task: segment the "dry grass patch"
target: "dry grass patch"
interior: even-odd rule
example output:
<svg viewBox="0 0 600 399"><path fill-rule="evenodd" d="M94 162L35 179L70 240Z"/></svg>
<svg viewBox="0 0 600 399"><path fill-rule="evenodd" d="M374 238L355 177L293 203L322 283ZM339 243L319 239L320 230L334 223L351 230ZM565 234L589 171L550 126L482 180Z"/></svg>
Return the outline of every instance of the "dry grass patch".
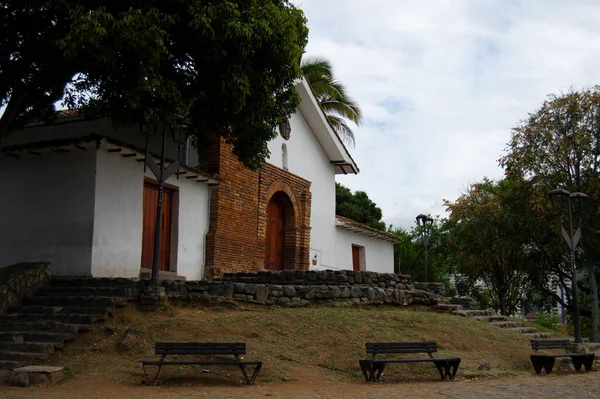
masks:
<svg viewBox="0 0 600 399"><path fill-rule="evenodd" d="M450 355L461 357L462 362L457 375L457 379L484 376L490 377L531 374L529 337L470 319L427 311L423 308L409 309L393 307L338 308L316 307L294 309L248 305L221 304L208 307L186 307L172 306L158 313L140 313L131 305L121 311L111 320L97 326L92 333L81 334L75 342L53 355L48 363L67 366L73 376L99 375L115 384L138 385L143 375L138 361L154 358L153 347L155 341L178 341L247 342L248 358L263 361L263 369L258 377L259 383L275 383L301 377L307 373L321 376L327 379L349 382L363 382L357 359L366 357L364 343L368 341L416 341L433 340L438 342L441 357ZM166 384L235 384L241 382L241 373L234 367L211 368L208 376L198 367L183 367L169 366L161 374L161 380ZM385 380L402 379L436 379L437 372L431 364L419 365L391 365ZM130 351L122 351L116 347L127 328L135 331L136 343ZM477 371L478 365L483 362L490 363L492 371Z"/></svg>

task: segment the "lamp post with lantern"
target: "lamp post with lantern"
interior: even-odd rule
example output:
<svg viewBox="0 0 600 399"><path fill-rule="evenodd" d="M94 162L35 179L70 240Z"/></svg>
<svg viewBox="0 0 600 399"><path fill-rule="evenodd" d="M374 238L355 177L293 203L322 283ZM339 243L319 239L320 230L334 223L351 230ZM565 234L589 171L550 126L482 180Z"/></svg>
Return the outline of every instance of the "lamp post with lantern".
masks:
<svg viewBox="0 0 600 399"><path fill-rule="evenodd" d="M429 240L431 229L433 223L433 219L428 216L423 214L419 214L416 218L416 222L420 228L420 234L424 247L424 279L426 283L428 280L428 250Z"/></svg>
<svg viewBox="0 0 600 399"><path fill-rule="evenodd" d="M578 298L577 276L576 265L575 250L578 245L581 238L581 230L579 225L574 233L573 228L573 205L578 202L588 198L587 194L579 192L570 192L564 189L555 189L550 191L549 195L555 208L561 214L561 234L571 250L572 273L571 276L572 292L573 318L575 337L575 343L582 343L579 305ZM562 225L562 212L566 210L568 217L568 232Z"/></svg>

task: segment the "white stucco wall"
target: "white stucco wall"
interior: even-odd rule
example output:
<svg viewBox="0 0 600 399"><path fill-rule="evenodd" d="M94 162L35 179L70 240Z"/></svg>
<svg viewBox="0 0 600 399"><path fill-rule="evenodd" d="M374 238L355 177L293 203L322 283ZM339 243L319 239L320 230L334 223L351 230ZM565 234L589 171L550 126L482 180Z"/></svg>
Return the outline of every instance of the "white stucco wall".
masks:
<svg viewBox="0 0 600 399"><path fill-rule="evenodd" d="M378 272L383 273L394 273L393 263L394 259L393 244L387 241L377 239L361 234L337 228L337 241L335 247L337 264L335 269L341 269L352 270L353 266L352 259L352 244L364 247L365 263L361 270Z"/></svg>
<svg viewBox="0 0 600 399"><path fill-rule="evenodd" d="M271 153L268 162L282 168L282 144L285 143L287 147L289 171L310 181L312 197L311 208L311 230L310 234L311 258L317 253L317 263L322 268L335 268L337 264L335 247L336 243L335 212L335 174L334 169L308 124L299 110L290 117L291 132L290 139L286 141L280 136L269 142L268 146Z"/></svg>
<svg viewBox="0 0 600 399"><path fill-rule="evenodd" d="M79 150L67 153L44 152L39 155L31 154L23 154L19 159L0 157L0 178L3 188L0 197L0 266L5 266L19 262L32 261L48 261L52 263L51 269L52 275L89 275L91 271L91 250L94 214L94 172L97 154L91 149L86 151Z"/></svg>
<svg viewBox="0 0 600 399"><path fill-rule="evenodd" d="M109 153L101 147L97 152L94 220L92 262L92 273L94 277L139 277L141 260L142 232L143 181L144 179L143 164L136 162L134 158L124 158L117 153Z"/></svg>
<svg viewBox="0 0 600 399"><path fill-rule="evenodd" d="M96 188L96 200L92 263L92 272L94 276L110 276L139 277L141 258L143 218L143 195L144 177L154 178L149 168L144 176L143 163L131 158L123 158L117 153L109 153L102 147L98 152ZM176 265L174 271L190 280L202 278L204 261L205 235L208 225L208 185L182 176L178 181L174 174L166 182L179 188L173 199L171 265Z"/></svg>
<svg viewBox="0 0 600 399"><path fill-rule="evenodd" d="M178 203L178 223L173 217L173 228L177 227L177 274L185 277L189 280L199 280L203 278L203 270L205 258L205 238L209 222L209 186L205 183L199 183L194 180L189 180L182 176L178 181L175 175L168 179L167 183L179 187L178 193L174 199L174 206Z"/></svg>

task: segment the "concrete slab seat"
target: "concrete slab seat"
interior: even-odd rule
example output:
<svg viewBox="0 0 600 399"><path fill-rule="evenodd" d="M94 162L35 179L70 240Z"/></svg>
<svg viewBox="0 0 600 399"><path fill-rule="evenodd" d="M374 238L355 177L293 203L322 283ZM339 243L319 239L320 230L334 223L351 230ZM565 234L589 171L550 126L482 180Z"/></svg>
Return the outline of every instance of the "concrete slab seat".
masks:
<svg viewBox="0 0 600 399"><path fill-rule="evenodd" d="M241 367L240 368L247 385L253 384L262 366L262 361L248 361L242 360L241 356L246 355L246 343L209 343L187 342L157 342L155 345L155 354L162 357L157 361L142 361L145 377L144 383L154 383L162 367L168 365L229 365ZM177 360L167 360L166 356L185 355L207 356L211 358L207 359L199 359L183 361ZM158 366L158 369L151 381L145 366L149 365ZM215 356L227 356L230 355L234 358L217 360L211 359ZM247 366L254 367L254 371L250 376L247 370Z"/></svg>
<svg viewBox="0 0 600 399"><path fill-rule="evenodd" d="M461 360L462 359L454 357L448 358L435 358L432 353L437 352L437 343L432 341L426 342L402 342L380 343L366 343L366 353L372 355L372 359L367 359L359 360L360 367L367 382L373 382L380 381L382 375L385 367L389 363L410 363L429 362L434 363L442 379L454 379ZM383 355L415 354L418 353L427 353L428 358L404 358L388 359L376 358L377 355Z"/></svg>
<svg viewBox="0 0 600 399"><path fill-rule="evenodd" d="M534 355L529 355L536 374L540 374L543 368L546 372L546 374L551 374L556 358L563 357L569 357L572 361L576 371L580 371L583 365L586 371L590 371L595 357L595 353L572 353L568 351L574 346L569 339L545 339L541 340L535 339L531 341L532 350L536 351ZM564 350L566 353L556 354L538 354L539 350Z"/></svg>

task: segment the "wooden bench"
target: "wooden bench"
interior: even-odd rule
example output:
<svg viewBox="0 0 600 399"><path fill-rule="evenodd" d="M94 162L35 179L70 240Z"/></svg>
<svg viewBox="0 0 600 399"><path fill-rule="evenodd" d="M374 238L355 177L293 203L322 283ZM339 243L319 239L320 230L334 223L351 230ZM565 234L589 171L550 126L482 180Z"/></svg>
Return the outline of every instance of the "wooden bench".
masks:
<svg viewBox="0 0 600 399"><path fill-rule="evenodd" d="M535 354L530 356L536 374L540 374L543 368L546 372L546 374L551 374L556 358L561 357L570 357L576 370L580 372L582 365L585 366L585 371L590 371L591 367L592 367L595 355L594 353L570 353L569 350L573 345L569 339L547 339L543 340L531 340L531 344L532 348L535 352ZM558 354L538 354L538 350L551 350L554 349L564 349L566 353Z"/></svg>
<svg viewBox="0 0 600 399"><path fill-rule="evenodd" d="M228 365L239 366L241 370L246 383L249 385L253 384L262 366L262 361L244 361L241 356L246 354L246 343L221 343L173 342L157 342L155 345L155 354L162 357L157 361L142 361L142 366L144 371L146 383L154 383L162 367L168 365ZM172 356L175 355L189 355L208 356L212 358L208 359L200 359L183 361L177 360L166 360L167 356ZM158 366L158 370L151 381L149 381L148 374L145 367L151 365ZM247 373L246 366L255 366L254 371L251 376ZM231 359L214 359L214 356L227 356L228 354L234 357Z"/></svg>
<svg viewBox="0 0 600 399"><path fill-rule="evenodd" d="M372 355L371 359L360 360L359 363L362 371L367 381L379 381L383 373L385 366L389 363L406 363L429 362L434 363L439 372L442 379L454 379L461 360L460 358L434 358L433 353L438 351L436 342L397 342L395 343L366 343L366 353ZM427 353L430 357L424 358L377 359L376 356L382 354L386 355L397 354L415 354L417 353Z"/></svg>

